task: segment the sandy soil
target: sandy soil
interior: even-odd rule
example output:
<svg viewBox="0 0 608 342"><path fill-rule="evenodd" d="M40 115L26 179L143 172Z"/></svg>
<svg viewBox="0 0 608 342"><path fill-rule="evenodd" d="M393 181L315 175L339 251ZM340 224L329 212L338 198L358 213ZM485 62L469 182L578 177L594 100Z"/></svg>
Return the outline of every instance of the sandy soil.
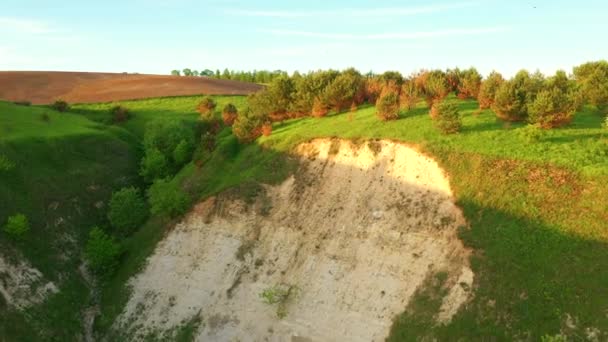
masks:
<svg viewBox="0 0 608 342"><path fill-rule="evenodd" d="M24 309L32 305L43 302L49 294L57 293L58 289L53 282L46 281L42 273L24 261L20 261L16 264L10 262L0 255L0 294L9 306L12 306L18 309ZM20 260L25 260L21 257Z"/></svg>
<svg viewBox="0 0 608 342"><path fill-rule="evenodd" d="M301 157L303 165L295 175L278 186L267 188L266 196L260 196L254 205L248 206L226 194L203 202L160 243L143 272L131 280L133 293L115 328L133 333L136 338L151 332L163 332L196 318L200 319L197 341L381 341L387 337L393 318L404 310L414 293L428 277L438 272L447 272L449 289L437 318L438 322L447 322L470 297L474 276L468 265L469 252L456 237L456 228L466 222L453 201L448 179L436 162L405 145L384 141L356 145L347 141L320 139L299 146L296 151ZM275 287L292 290L283 304L264 304L260 294Z"/></svg>
<svg viewBox="0 0 608 342"><path fill-rule="evenodd" d="M160 75L127 74L113 73L62 72L7 71L0 73L0 99L11 101L29 101L35 104L48 104L57 99L62 99L70 103L86 103L105 102L156 97L205 94L216 95L245 95L261 90L261 86L257 84L225 80L220 80L202 77L184 77Z"/></svg>

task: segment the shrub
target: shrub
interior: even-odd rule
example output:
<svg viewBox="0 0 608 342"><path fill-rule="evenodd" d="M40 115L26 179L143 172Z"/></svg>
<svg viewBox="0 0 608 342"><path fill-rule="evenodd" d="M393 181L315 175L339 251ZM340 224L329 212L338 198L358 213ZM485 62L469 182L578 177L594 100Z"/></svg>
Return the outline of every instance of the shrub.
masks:
<svg viewBox="0 0 608 342"><path fill-rule="evenodd" d="M542 138L543 134L539 126L537 125L530 124L518 129L517 133L521 139L528 143L534 143L540 141Z"/></svg>
<svg viewBox="0 0 608 342"><path fill-rule="evenodd" d="M149 189L148 192L148 198L150 206L150 211L154 214L168 216L172 218L176 217L186 212L190 205L190 200L186 193L185 193L177 186L165 179L161 179L155 181Z"/></svg>
<svg viewBox="0 0 608 342"><path fill-rule="evenodd" d="M292 299L297 293L297 287L290 285L282 284L280 285L276 285L272 287L267 288L262 291L259 296L265 304L272 305L277 304L277 317L281 319L287 316L287 305L290 299Z"/></svg>
<svg viewBox="0 0 608 342"><path fill-rule="evenodd" d="M113 193L109 205L108 218L113 227L125 234L129 234L143 224L148 216L148 209L144 199L137 188L131 187L127 187Z"/></svg>
<svg viewBox="0 0 608 342"><path fill-rule="evenodd" d="M542 128L548 129L565 125L571 122L573 116L576 110L576 103L575 94L566 92L554 86L553 88L539 92L534 101L528 106L529 118L529 122L533 124L537 124Z"/></svg>
<svg viewBox="0 0 608 342"><path fill-rule="evenodd" d="M40 120L44 122L50 122L50 117L47 112L40 114Z"/></svg>
<svg viewBox="0 0 608 342"><path fill-rule="evenodd" d="M376 113L379 118L384 121L393 120L398 119L399 115L399 110L400 106L398 93L397 93L391 89L387 88L383 92L378 99L376 103Z"/></svg>
<svg viewBox="0 0 608 342"><path fill-rule="evenodd" d="M164 154L155 148L151 148L146 150L145 155L141 162L140 169L140 174L146 182L152 182L156 179L166 177L170 175L169 165L167 159Z"/></svg>
<svg viewBox="0 0 608 342"><path fill-rule="evenodd" d="M210 120L214 119L214 111L217 105L213 98L207 96L202 99L200 103L198 104L197 109L201 115L201 119L206 120Z"/></svg>
<svg viewBox="0 0 608 342"><path fill-rule="evenodd" d="M478 96L478 100L480 109L486 109L491 108L494 103L495 96L498 89L504 81L504 79L501 74L496 72L493 72L481 83Z"/></svg>
<svg viewBox="0 0 608 342"><path fill-rule="evenodd" d="M454 102L443 100L434 103L432 109L435 117L434 122L437 128L444 134L453 134L459 132L462 126L460 115L458 108Z"/></svg>
<svg viewBox="0 0 608 342"><path fill-rule="evenodd" d="M100 275L105 276L111 275L115 270L117 266L121 251L120 246L113 238L98 227L94 227L89 233L89 237L85 249L85 255L89 268L94 272Z"/></svg>
<svg viewBox="0 0 608 342"><path fill-rule="evenodd" d="M458 90L458 97L461 99L467 99L471 98L476 99L479 95L482 77L475 68L471 68L466 70L462 71L459 84L457 88Z"/></svg>
<svg viewBox="0 0 608 342"><path fill-rule="evenodd" d="M266 136L270 136L272 132L272 123L268 122L266 122L262 125L261 130L262 135Z"/></svg>
<svg viewBox="0 0 608 342"><path fill-rule="evenodd" d="M13 103L16 105L26 106L30 106L31 104L31 102L27 100L22 100L20 101L14 101Z"/></svg>
<svg viewBox="0 0 608 342"><path fill-rule="evenodd" d="M115 123L120 123L125 122L131 118L131 116L130 112L127 108L120 105L116 105L111 108L109 112L112 118L112 122Z"/></svg>
<svg viewBox="0 0 608 342"><path fill-rule="evenodd" d="M66 101L60 100L56 100L51 106L52 109L59 112L65 112L69 110L69 105Z"/></svg>
<svg viewBox="0 0 608 342"><path fill-rule="evenodd" d="M350 106L354 102L363 100L357 98L361 88L363 88L363 79L361 74L351 67L350 69L346 70L336 77L323 91L323 96L329 107L337 112L341 112Z"/></svg>
<svg viewBox="0 0 608 342"><path fill-rule="evenodd" d="M222 117L224 124L228 126L232 126L238 115L238 111L236 107L236 106L231 103L228 103L223 109L222 113Z"/></svg>
<svg viewBox="0 0 608 342"><path fill-rule="evenodd" d="M194 124L181 120L173 118L169 119L157 119L150 122L146 125L144 137L144 147L146 151L146 159L151 158L149 162L151 166L157 166L156 170L161 170L164 172L154 173L164 176L169 175L177 171L185 162L189 161L188 153L192 152L195 142L195 129L202 131L214 129L215 123L208 121L204 121ZM157 154L156 151L160 152L164 157L164 163ZM181 160L175 160L176 155ZM178 150L177 154L174 152ZM148 155L150 151L150 157Z"/></svg>
<svg viewBox="0 0 608 342"><path fill-rule="evenodd" d="M329 111L328 107L321 99L317 97L314 101L312 109L311 115L318 118L323 117L327 115Z"/></svg>
<svg viewBox="0 0 608 342"><path fill-rule="evenodd" d="M12 170L15 166L15 163L10 160L5 156L4 155L0 155L0 171L8 171Z"/></svg>
<svg viewBox="0 0 608 342"><path fill-rule="evenodd" d="M251 111L247 110L239 114L232 127L233 134L236 136L240 143L251 143L260 136L261 132L261 128L263 124L266 120L263 115L257 115Z"/></svg>
<svg viewBox="0 0 608 342"><path fill-rule="evenodd" d="M4 227L4 232L11 238L15 240L19 240L23 239L30 229L30 225L26 216L20 213L9 217L5 226Z"/></svg>
<svg viewBox="0 0 608 342"><path fill-rule="evenodd" d="M591 104L596 106L600 111L605 112L608 108L608 61L599 61L586 63L574 68L574 73L576 80L582 88L582 92L585 100Z"/></svg>

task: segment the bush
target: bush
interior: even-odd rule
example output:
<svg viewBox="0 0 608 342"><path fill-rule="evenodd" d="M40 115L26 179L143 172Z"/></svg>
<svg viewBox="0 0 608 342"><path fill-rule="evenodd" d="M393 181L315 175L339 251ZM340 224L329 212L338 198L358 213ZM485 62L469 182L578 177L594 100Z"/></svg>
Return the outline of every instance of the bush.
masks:
<svg viewBox="0 0 608 342"><path fill-rule="evenodd" d="M493 72L481 83L478 96L478 100L480 109L486 109L491 108L494 103L496 93L501 85L505 81L501 74L496 72Z"/></svg>
<svg viewBox="0 0 608 342"><path fill-rule="evenodd" d="M361 74L351 67L350 69L346 70L336 77L323 91L323 96L329 107L337 112L340 112L346 109L354 102L360 103L363 99L358 96L361 92L360 90L363 88L363 79Z"/></svg>
<svg viewBox="0 0 608 342"><path fill-rule="evenodd" d="M112 274L117 267L121 251L120 246L113 238L98 227L94 227L89 234L89 238L85 250L85 255L89 268L98 275L107 276Z"/></svg>
<svg viewBox="0 0 608 342"><path fill-rule="evenodd" d="M387 88L383 92L378 99L376 103L376 113L379 118L384 121L393 120L398 119L399 115L399 111L400 105L399 100L399 96L396 92L391 89Z"/></svg>
<svg viewBox="0 0 608 342"><path fill-rule="evenodd" d="M163 177L178 171L183 164L190 160L190 153L193 151L195 143L195 128L202 130L208 130L213 128L215 124L207 121L201 122L195 125L174 118L169 119L159 119L149 122L146 126L144 137L144 147L146 151L146 159L151 158L146 162L151 166L156 166L152 169L163 171L153 173ZM160 152L164 157L164 163L161 159L156 152ZM176 156L181 160L175 160ZM183 145L178 148L179 144Z"/></svg>
<svg viewBox="0 0 608 342"><path fill-rule="evenodd" d="M30 229L30 226L27 217L24 215L19 213L9 217L5 226L4 227L4 232L11 238L15 240L19 240L23 239Z"/></svg>
<svg viewBox="0 0 608 342"><path fill-rule="evenodd" d="M266 120L263 116L255 115L250 109L239 114L232 127L233 134L236 136L240 143L251 143L260 136L261 132L261 128L263 124Z"/></svg>
<svg viewBox="0 0 608 342"><path fill-rule="evenodd" d="M127 187L113 193L109 205L108 218L113 227L117 229L124 234L128 234L137 229L140 225L144 223L148 216L148 209L144 199L137 188L131 187Z"/></svg>
<svg viewBox="0 0 608 342"><path fill-rule="evenodd" d="M65 112L69 110L69 105L66 101L60 100L56 100L51 106L52 109L59 112Z"/></svg>
<svg viewBox="0 0 608 342"><path fill-rule="evenodd" d="M202 120L210 120L214 119L214 111L217 105L213 98L207 96L202 99L202 101L198 104L197 109L201 115Z"/></svg>
<svg viewBox="0 0 608 342"><path fill-rule="evenodd" d="M131 114L127 108L120 105L116 105L111 108L109 112L110 112L112 118L112 122L115 123L120 123L125 122L131 118Z"/></svg>
<svg viewBox="0 0 608 342"><path fill-rule="evenodd" d="M570 123L576 110L576 103L575 94L565 92L554 86L553 88L539 92L534 101L528 106L529 118L530 123L539 125L539 127L546 129L563 126Z"/></svg>
<svg viewBox="0 0 608 342"><path fill-rule="evenodd" d="M517 133L521 139L528 143L533 143L538 142L542 139L543 133L538 125L534 125L530 124L526 126L518 129Z"/></svg>
<svg viewBox="0 0 608 342"><path fill-rule="evenodd" d="M22 100L20 101L14 101L13 103L16 105L26 106L30 106L31 104L31 102L27 100Z"/></svg>
<svg viewBox="0 0 608 342"><path fill-rule="evenodd" d="M236 107L236 106L231 103L227 103L222 112L222 117L224 124L228 126L232 126L238 115L238 111Z"/></svg>
<svg viewBox="0 0 608 342"><path fill-rule="evenodd" d="M40 120L44 122L50 122L50 117L47 112L40 114Z"/></svg>
<svg viewBox="0 0 608 342"><path fill-rule="evenodd" d="M441 70L435 70L430 72L424 72L417 76L416 83L419 90L422 95L423 95L428 106L431 107L434 102L438 100L441 100L447 96L450 90L450 87L447 80L446 76Z"/></svg>
<svg viewBox="0 0 608 342"><path fill-rule="evenodd" d="M167 216L174 218L186 212L190 205L190 199L184 192L171 182L165 179L161 179L155 181L149 189L148 192L148 198L150 206L150 209L153 214Z"/></svg>
<svg viewBox="0 0 608 342"><path fill-rule="evenodd" d="M437 128L444 134L452 134L457 133L461 130L462 124L458 108L455 103L445 100L441 100L443 101L438 101L433 104L432 110L434 113L435 118L434 122Z"/></svg>
<svg viewBox="0 0 608 342"><path fill-rule="evenodd" d="M164 154L155 148L151 148L146 150L145 155L141 162L140 169L140 174L146 182L152 182L156 179L166 177L170 175L169 165L167 159Z"/></svg>

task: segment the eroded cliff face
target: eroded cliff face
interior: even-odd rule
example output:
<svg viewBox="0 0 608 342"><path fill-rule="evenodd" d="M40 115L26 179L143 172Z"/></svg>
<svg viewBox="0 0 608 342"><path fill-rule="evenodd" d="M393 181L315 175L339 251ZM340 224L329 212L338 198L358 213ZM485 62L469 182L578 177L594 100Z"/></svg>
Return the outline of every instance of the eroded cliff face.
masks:
<svg viewBox="0 0 608 342"><path fill-rule="evenodd" d="M319 139L298 146L295 152L301 157L301 169L280 185L269 187L251 206L226 194L201 202L159 245L143 271L130 281L134 292L117 323L116 329L130 332L135 337L164 332L194 320L198 322L197 341L382 341L387 337L393 318L404 310L416 290L430 277L440 272L447 274L445 297L437 318L438 322L448 322L470 295L474 276L468 265L469 252L457 237L457 227L465 224L462 214L453 201L448 179L435 161L408 146L388 141L375 141L358 144L341 140Z"/></svg>

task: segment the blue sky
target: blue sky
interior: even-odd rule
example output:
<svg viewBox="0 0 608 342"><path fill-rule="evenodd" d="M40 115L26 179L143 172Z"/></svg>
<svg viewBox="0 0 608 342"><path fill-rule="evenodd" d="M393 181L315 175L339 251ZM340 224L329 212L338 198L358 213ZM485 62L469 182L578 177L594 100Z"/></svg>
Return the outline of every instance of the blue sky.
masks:
<svg viewBox="0 0 608 342"><path fill-rule="evenodd" d="M51 70L168 73L171 69L189 67L195 69L276 69L305 71L331 68L342 69L353 66L362 71L397 70L407 74L420 68L477 67L484 75L494 69L510 76L521 68L551 73L558 69L571 70L572 66L587 61L607 58L608 4L605 0L553 1L440 0L420 1L361 0L339 1L283 1L143 0L67 1L1 0L0 5L0 70Z"/></svg>

